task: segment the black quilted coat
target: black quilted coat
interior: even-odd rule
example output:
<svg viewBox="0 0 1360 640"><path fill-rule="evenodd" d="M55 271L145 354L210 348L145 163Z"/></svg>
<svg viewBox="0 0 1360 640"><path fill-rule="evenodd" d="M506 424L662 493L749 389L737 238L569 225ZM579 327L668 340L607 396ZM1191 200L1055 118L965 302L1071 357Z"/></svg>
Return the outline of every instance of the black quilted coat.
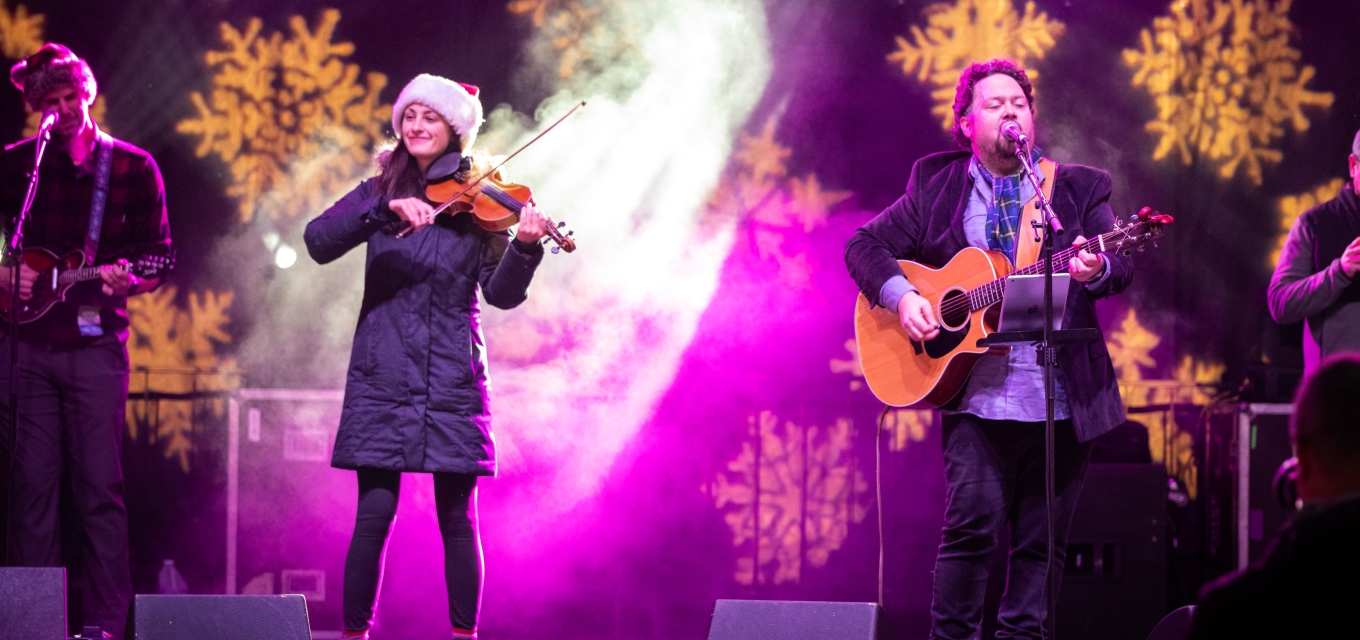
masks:
<svg viewBox="0 0 1360 640"><path fill-rule="evenodd" d="M436 223L400 240L383 228L397 218L371 179L364 182L307 225L304 238L310 255L321 264L333 261L360 244L367 242L364 294L354 340L332 465L341 468L371 467L391 470L495 475L496 461L488 399L487 354L480 322L478 291L493 306L509 310L523 302L543 251L541 245L513 243L507 233L490 233L473 224L470 214L440 215Z"/></svg>

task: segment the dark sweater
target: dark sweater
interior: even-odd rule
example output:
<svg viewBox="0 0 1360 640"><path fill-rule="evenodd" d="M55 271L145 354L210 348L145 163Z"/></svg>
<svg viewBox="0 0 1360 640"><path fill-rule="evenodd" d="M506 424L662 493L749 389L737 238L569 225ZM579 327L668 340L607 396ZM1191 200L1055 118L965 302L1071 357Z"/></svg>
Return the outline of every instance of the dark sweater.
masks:
<svg viewBox="0 0 1360 640"><path fill-rule="evenodd" d="M1342 270L1339 260L1346 247L1360 235L1360 197L1348 182L1336 197L1304 212L1292 227L1269 286L1268 297L1271 314L1278 323L1289 324L1306 319L1311 343L1306 351L1308 364L1321 357L1344 351L1360 351L1360 286Z"/></svg>
<svg viewBox="0 0 1360 640"><path fill-rule="evenodd" d="M1339 638L1360 636L1360 624L1355 621L1355 607L1360 601L1360 497L1354 497L1312 513L1302 514L1286 527L1271 544L1261 559L1242 572L1232 574L1206 587L1201 593L1189 637L1197 640L1263 638Z"/></svg>

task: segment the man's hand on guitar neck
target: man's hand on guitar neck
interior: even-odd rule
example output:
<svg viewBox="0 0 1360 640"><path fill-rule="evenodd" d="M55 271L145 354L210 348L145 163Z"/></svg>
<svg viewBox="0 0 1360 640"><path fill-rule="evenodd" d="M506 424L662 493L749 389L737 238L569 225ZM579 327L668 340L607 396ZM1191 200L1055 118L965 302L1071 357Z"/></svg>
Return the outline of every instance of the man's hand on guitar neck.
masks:
<svg viewBox="0 0 1360 640"><path fill-rule="evenodd" d="M139 291L134 289L141 281L129 271L129 262L125 259L120 259L114 264L100 266L100 275L104 282L102 290L105 295L114 296L123 296L134 295Z"/></svg>
<svg viewBox="0 0 1360 640"><path fill-rule="evenodd" d="M922 342L935 338L940 333L940 326L934 315L930 302L917 292L911 291L902 296L898 304L898 315L902 327L913 341Z"/></svg>
<svg viewBox="0 0 1360 640"><path fill-rule="evenodd" d="M1069 260L1069 273L1073 279L1083 283L1091 281L1101 275L1106 267L1104 259L1100 256L1087 251L1081 247L1087 242L1084 236L1079 235L1072 244L1073 248L1079 249L1078 254Z"/></svg>
<svg viewBox="0 0 1360 640"><path fill-rule="evenodd" d="M33 285L39 272L32 269L26 264L21 264L20 273L20 284L19 288L20 300L25 301L32 298ZM8 298L13 280L13 275L10 267L0 267L0 291Z"/></svg>

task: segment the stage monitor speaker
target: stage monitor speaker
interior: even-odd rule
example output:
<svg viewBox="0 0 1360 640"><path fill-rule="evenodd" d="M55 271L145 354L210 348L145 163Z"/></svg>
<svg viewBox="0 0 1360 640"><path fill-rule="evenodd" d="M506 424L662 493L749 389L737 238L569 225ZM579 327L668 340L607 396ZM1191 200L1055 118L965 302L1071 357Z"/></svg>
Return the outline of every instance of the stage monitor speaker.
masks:
<svg viewBox="0 0 1360 640"><path fill-rule="evenodd" d="M1057 637L1067 640L1144 640L1166 613L1166 508L1168 485L1166 470L1161 464L1090 464L1071 526L1057 612Z"/></svg>
<svg viewBox="0 0 1360 640"><path fill-rule="evenodd" d="M708 640L879 640L880 607L874 603L819 602L756 600L720 600L715 605Z"/></svg>
<svg viewBox="0 0 1360 640"><path fill-rule="evenodd" d="M66 597L66 577L64 568L6 567L0 569L0 639L21 638L28 640L65 640L67 636Z"/></svg>
<svg viewBox="0 0 1360 640"><path fill-rule="evenodd" d="M1189 633L1195 609L1195 605L1188 605L1179 608L1168 614L1152 631L1146 640L1185 640Z"/></svg>
<svg viewBox="0 0 1360 640"><path fill-rule="evenodd" d="M311 640L305 597L297 594L283 595L136 595L133 608L136 640Z"/></svg>

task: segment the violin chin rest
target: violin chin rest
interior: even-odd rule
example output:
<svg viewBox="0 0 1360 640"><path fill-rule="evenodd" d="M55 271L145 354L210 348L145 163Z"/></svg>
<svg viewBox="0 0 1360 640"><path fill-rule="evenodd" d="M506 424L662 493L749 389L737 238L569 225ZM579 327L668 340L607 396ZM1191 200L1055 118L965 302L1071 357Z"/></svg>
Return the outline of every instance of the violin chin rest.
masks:
<svg viewBox="0 0 1360 640"><path fill-rule="evenodd" d="M453 179L454 175L458 172L462 163L463 156L459 153L455 151L447 154L434 161L429 167L427 171L427 183L432 184L438 184Z"/></svg>

